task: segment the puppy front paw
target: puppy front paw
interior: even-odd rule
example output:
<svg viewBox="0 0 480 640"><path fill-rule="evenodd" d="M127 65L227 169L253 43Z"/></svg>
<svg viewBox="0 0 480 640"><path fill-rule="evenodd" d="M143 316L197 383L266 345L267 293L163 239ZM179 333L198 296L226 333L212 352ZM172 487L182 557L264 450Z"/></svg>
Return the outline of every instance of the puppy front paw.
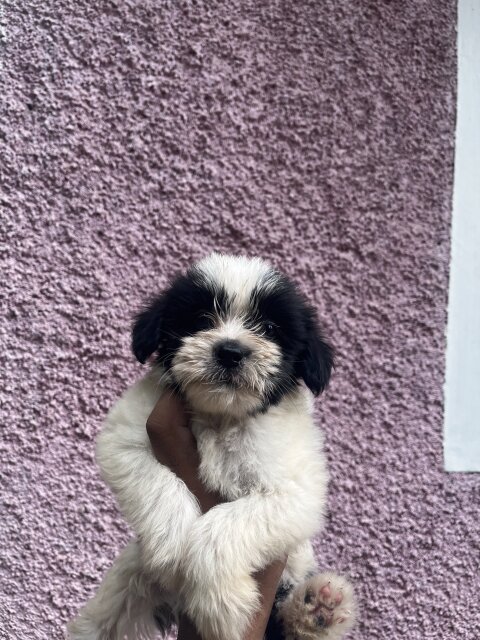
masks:
<svg viewBox="0 0 480 640"><path fill-rule="evenodd" d="M357 608L352 585L344 578L333 573L321 573L307 580L296 588L279 607L279 615L284 626L286 640L300 640L327 639L336 640L343 637L353 626Z"/></svg>
<svg viewBox="0 0 480 640"><path fill-rule="evenodd" d="M259 605L259 599L255 580L248 575L227 581L218 574L210 580L191 581L182 591L182 600L184 604L185 611L193 621L201 636L210 640L241 640L244 636L252 617Z"/></svg>

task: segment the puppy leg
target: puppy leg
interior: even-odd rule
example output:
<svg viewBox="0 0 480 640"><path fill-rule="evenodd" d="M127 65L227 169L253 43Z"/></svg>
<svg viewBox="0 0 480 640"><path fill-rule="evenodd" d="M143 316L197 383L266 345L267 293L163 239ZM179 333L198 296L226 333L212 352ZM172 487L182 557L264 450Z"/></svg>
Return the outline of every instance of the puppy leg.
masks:
<svg viewBox="0 0 480 640"><path fill-rule="evenodd" d="M144 425L118 422L109 416L97 440L97 459L104 478L115 494L122 512L137 534L141 542L142 560L147 571L154 574L164 587L171 589L175 581L187 533L193 523L200 516L200 510L197 500L189 491L185 484L168 468L160 464L154 457Z"/></svg>
<svg viewBox="0 0 480 640"><path fill-rule="evenodd" d="M292 484L292 493L253 494L215 507L195 521L188 533L183 564L185 581L181 588L186 610L203 636L211 640L241 640L250 621L259 604L257 586L252 574L272 561L288 554L302 543L303 536L310 536L318 527L319 513L315 511L315 503L310 504L298 501L296 486Z"/></svg>
<svg viewBox="0 0 480 640"><path fill-rule="evenodd" d="M333 573L328 572L316 575L308 579L294 588L287 597L278 607L278 618L282 623L285 640L319 640L324 639L339 640L351 629L355 621L356 603L352 586L346 579Z"/></svg>
<svg viewBox="0 0 480 640"><path fill-rule="evenodd" d="M142 571L139 545L133 540L120 554L104 578L96 594L80 611L76 618L69 623L67 637L72 640L134 640L154 638L159 629L166 634L173 621L173 614L166 594L162 594L150 581Z"/></svg>

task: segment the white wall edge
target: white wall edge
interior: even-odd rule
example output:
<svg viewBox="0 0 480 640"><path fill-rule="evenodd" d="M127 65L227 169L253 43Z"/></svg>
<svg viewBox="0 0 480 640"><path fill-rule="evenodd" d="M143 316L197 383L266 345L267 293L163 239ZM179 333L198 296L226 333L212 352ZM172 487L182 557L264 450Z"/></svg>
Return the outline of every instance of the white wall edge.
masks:
<svg viewBox="0 0 480 640"><path fill-rule="evenodd" d="M446 360L444 438L444 458L445 470L463 472L480 471L480 0L458 0L458 77L457 116L451 246L451 253Z"/></svg>

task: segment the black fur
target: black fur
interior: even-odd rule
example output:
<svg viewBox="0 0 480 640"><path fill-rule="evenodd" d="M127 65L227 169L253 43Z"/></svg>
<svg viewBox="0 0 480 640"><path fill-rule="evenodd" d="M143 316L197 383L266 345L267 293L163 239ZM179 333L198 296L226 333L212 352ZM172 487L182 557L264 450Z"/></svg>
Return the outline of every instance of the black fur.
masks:
<svg viewBox="0 0 480 640"><path fill-rule="evenodd" d="M264 326L272 324L274 329L270 338L280 345L283 356L283 365L273 388L266 399L266 407L275 403L290 389L297 383L298 379L303 379L308 388L316 395L325 389L329 381L334 362L333 350L323 337L319 328L315 311L287 278L283 276L272 281L262 282L252 295L252 324L260 323Z"/></svg>
<svg viewBox="0 0 480 640"><path fill-rule="evenodd" d="M247 322L252 330L257 331L280 346L282 354L282 365L262 403L262 411L275 404L302 379L312 392L317 395L327 386L334 363L333 350L323 337L318 326L315 312L291 282L285 277L273 274L257 286L252 293L250 304L251 309ZM184 337L213 326L216 315L228 312L229 302L226 292L213 283L208 281L200 271L193 267L184 275L178 276L162 294L155 298L136 316L132 331L132 350L137 359L142 363L155 353L158 362L168 369Z"/></svg>
<svg viewBox="0 0 480 640"><path fill-rule="evenodd" d="M334 351L332 347L324 338L318 326L314 310L310 307L306 307L304 314L306 335L305 342L305 347L299 358L296 371L298 376L302 378L307 386L315 395L319 395L328 385L334 365Z"/></svg>
<svg viewBox="0 0 480 640"><path fill-rule="evenodd" d="M176 351L180 347L182 338L209 327L212 323L211 316L215 310L213 300L217 299L217 308L222 312L226 312L228 308L227 298L223 290L208 282L195 268L191 268L186 275L180 275L173 280L168 288L156 298L150 300L147 306L136 316L132 331L132 349L137 360L143 364L150 356L156 352L158 361L164 366L169 367Z"/></svg>
<svg viewBox="0 0 480 640"><path fill-rule="evenodd" d="M142 311L137 314L132 331L132 350L135 356L140 363L144 364L149 357L157 350L160 344L160 335L162 323L162 318L165 305L165 295L151 299Z"/></svg>

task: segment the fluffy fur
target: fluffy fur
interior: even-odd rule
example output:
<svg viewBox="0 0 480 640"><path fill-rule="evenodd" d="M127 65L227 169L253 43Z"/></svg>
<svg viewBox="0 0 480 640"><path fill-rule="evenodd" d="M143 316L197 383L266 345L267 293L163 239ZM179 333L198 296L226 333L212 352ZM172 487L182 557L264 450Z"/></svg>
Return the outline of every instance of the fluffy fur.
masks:
<svg viewBox="0 0 480 640"><path fill-rule="evenodd" d="M312 394L318 394L327 386L333 362L332 350L321 334L314 312L291 283L262 260L213 254L176 279L166 291L152 300L136 318L132 338L133 351L140 363L155 355L154 365L146 376L127 391L110 412L97 442L97 458L104 478L116 496L121 510L138 535L117 559L97 593L68 627L71 640L117 640L152 636L155 625L165 632L180 609L188 613L206 640L240 640L258 604L258 595L252 573L288 553L288 562L282 580L281 594L275 607L275 623L285 639L339 638L354 624L354 593L346 580L331 573L314 576L316 569L310 538L321 528L328 481L320 434L312 420ZM202 516L196 500L182 481L154 458L145 427L147 418L166 386L177 389L193 412L192 427L199 447L201 478L206 486L221 493L226 501Z"/></svg>

